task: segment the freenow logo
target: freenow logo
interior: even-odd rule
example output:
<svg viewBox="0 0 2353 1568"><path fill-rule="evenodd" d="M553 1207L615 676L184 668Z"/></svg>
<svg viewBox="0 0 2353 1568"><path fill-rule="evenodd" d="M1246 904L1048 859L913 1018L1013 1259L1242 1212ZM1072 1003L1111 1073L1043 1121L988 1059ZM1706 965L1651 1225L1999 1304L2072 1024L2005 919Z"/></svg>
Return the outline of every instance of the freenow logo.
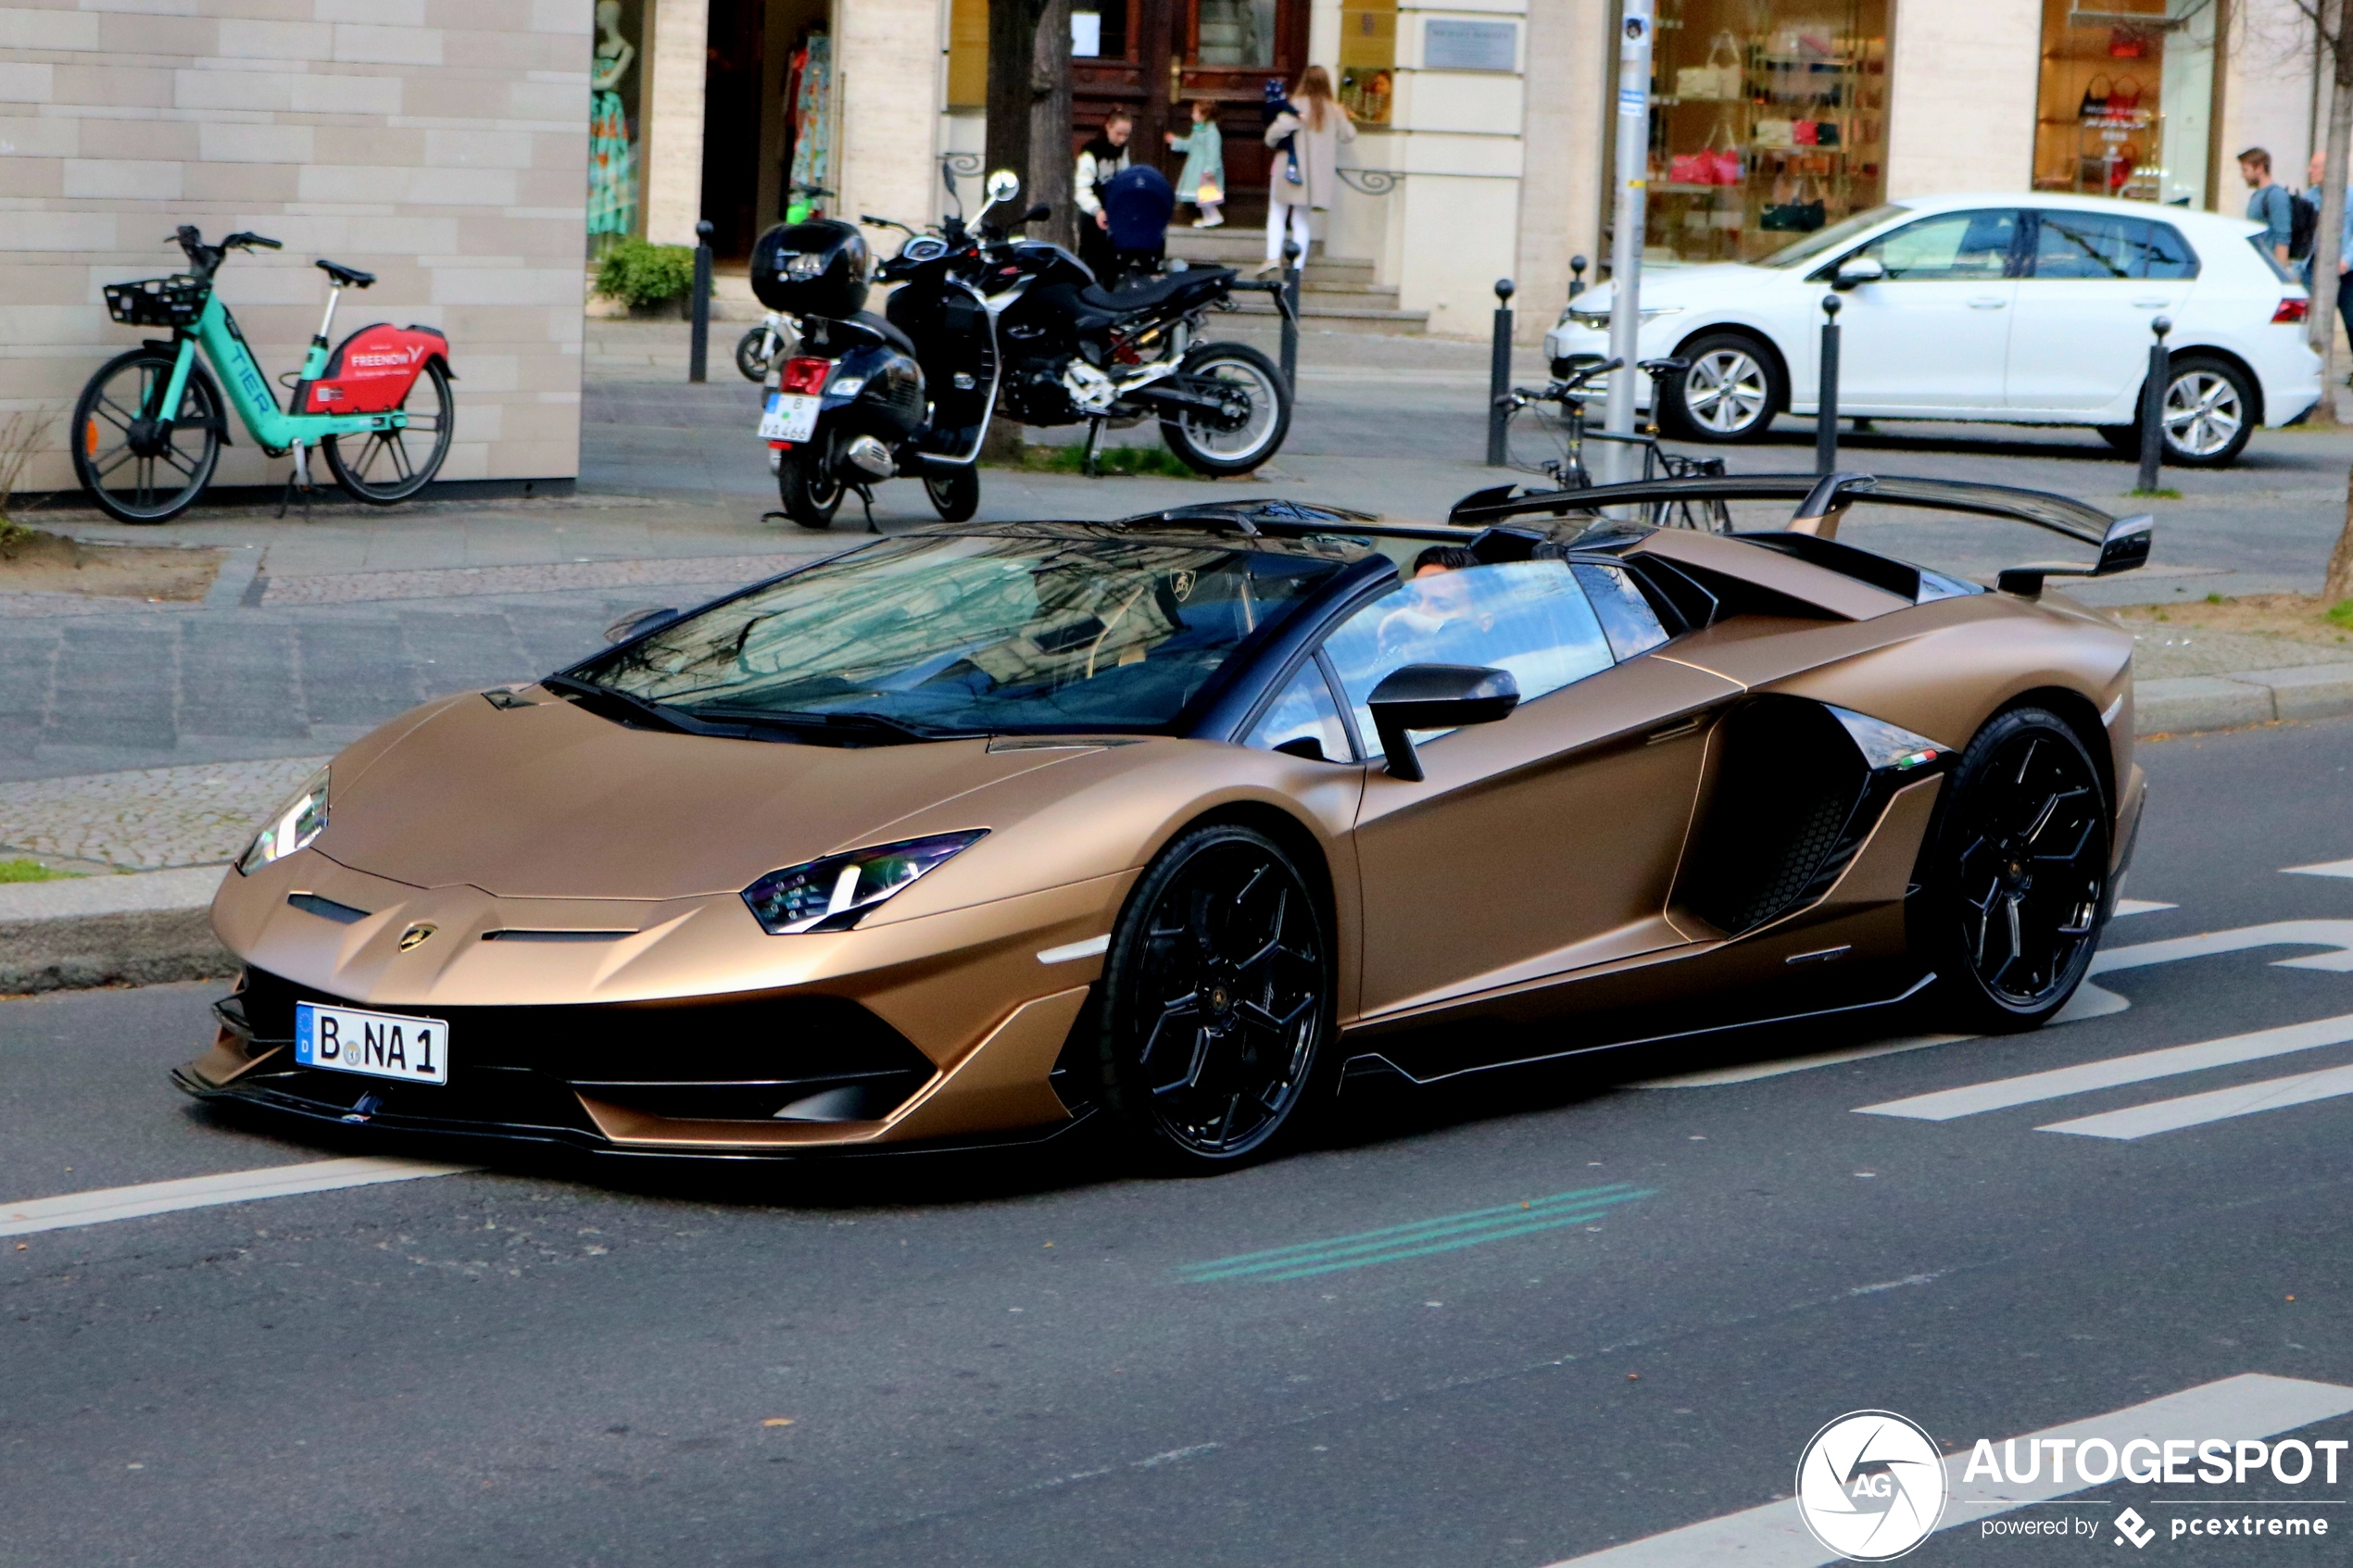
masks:
<svg viewBox="0 0 2353 1568"><path fill-rule="evenodd" d="M2129 1540L2136 1549L2144 1548L2158 1534L2133 1509L2129 1507L2113 1522L2120 1534L2112 1543L2120 1547Z"/></svg>
<svg viewBox="0 0 2353 1568"><path fill-rule="evenodd" d="M1949 1499L1946 1473L1935 1445L1923 1429L1901 1415L1881 1410L1845 1414L1823 1427L1807 1444L1798 1466L1796 1499L1806 1527L1825 1548L1852 1562L1885 1562L1906 1553L1934 1531Z"/></svg>

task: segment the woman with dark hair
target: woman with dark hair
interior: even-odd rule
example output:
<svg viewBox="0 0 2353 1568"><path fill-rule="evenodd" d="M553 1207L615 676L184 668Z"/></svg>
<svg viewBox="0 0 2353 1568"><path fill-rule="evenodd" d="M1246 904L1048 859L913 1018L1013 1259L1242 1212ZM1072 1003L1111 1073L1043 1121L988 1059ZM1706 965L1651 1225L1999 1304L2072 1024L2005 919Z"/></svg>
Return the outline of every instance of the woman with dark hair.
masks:
<svg viewBox="0 0 2353 1568"><path fill-rule="evenodd" d="M1270 170L1266 262L1261 272L1280 270L1286 232L1297 246L1302 269L1312 238L1311 212L1331 207L1337 183L1337 145L1353 140L1355 133L1352 119L1334 95L1329 76L1323 67L1311 65L1303 72L1292 99L1265 130L1264 140L1269 148L1278 148L1289 138L1294 156L1275 157Z"/></svg>
<svg viewBox="0 0 2353 1568"><path fill-rule="evenodd" d="M1133 119L1124 110L1114 110L1107 119L1101 133L1085 144L1077 157L1074 182L1075 199L1082 216L1078 226L1080 257L1107 287L1114 257L1108 232L1109 220L1102 204L1102 193L1113 178L1129 166L1128 142L1132 133Z"/></svg>

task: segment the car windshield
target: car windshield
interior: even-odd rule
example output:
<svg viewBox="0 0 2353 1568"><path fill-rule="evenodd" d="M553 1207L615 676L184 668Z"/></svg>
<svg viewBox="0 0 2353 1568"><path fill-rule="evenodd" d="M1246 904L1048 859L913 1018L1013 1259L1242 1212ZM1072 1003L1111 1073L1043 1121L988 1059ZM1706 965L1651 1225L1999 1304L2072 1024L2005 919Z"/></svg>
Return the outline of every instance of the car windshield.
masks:
<svg viewBox="0 0 2353 1568"><path fill-rule="evenodd" d="M673 623L572 671L573 679L696 720L862 728L900 739L977 734L1167 730L1236 650L1267 631L1359 552L1336 549L1270 550L1170 539L935 534L882 542L789 576Z"/></svg>
<svg viewBox="0 0 2353 1568"><path fill-rule="evenodd" d="M1760 259L1755 265L1778 269L1794 269L1837 249L1887 220L1906 214L1909 209L1898 204L1883 204L1817 231Z"/></svg>

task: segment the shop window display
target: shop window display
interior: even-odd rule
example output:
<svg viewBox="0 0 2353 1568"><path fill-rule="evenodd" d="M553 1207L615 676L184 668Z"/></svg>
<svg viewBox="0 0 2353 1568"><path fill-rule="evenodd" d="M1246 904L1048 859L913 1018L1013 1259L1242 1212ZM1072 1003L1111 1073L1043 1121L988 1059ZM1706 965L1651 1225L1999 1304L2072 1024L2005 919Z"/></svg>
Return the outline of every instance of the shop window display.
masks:
<svg viewBox="0 0 2353 1568"><path fill-rule="evenodd" d="M1396 48L1397 0L1343 0L1340 17L1339 98L1358 125L1387 125L1390 118Z"/></svg>
<svg viewBox="0 0 2353 1568"><path fill-rule="evenodd" d="M1684 0L1662 6L1656 28L1647 245L1655 257L1693 260L1750 260L1879 203L1883 190L1884 133L1887 119L1886 0L1856 0L1805 6L1751 0Z"/></svg>
<svg viewBox="0 0 2353 1568"><path fill-rule="evenodd" d="M2214 98L2213 0L2045 0L2033 184L2039 190L2196 206L2210 205L2208 139Z"/></svg>
<svg viewBox="0 0 2353 1568"><path fill-rule="evenodd" d="M600 256L636 228L638 149L631 132L636 94L635 29L621 0L599 0L593 12L596 32L592 61L589 186L586 213L592 253Z"/></svg>

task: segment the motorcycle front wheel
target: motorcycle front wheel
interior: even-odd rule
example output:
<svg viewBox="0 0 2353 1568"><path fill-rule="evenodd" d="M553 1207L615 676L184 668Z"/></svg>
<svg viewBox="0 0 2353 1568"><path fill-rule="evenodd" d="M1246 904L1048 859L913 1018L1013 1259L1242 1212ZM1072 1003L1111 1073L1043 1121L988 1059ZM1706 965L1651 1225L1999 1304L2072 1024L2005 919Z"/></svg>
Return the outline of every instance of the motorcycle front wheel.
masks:
<svg viewBox="0 0 2353 1568"><path fill-rule="evenodd" d="M927 496L940 517L946 521L960 522L971 520L978 510L981 489L977 466L967 465L940 475L925 475L924 483Z"/></svg>
<svg viewBox="0 0 2353 1568"><path fill-rule="evenodd" d="M1271 458L1286 438L1291 416L1291 392L1275 364L1255 349L1233 342L1204 345L1188 357L1184 375L1197 389L1222 391L1231 414L1214 420L1193 409L1161 420L1162 437L1181 460L1203 475L1223 476L1251 472Z"/></svg>
<svg viewBox="0 0 2353 1568"><path fill-rule="evenodd" d="M809 529L828 529L844 497L844 487L823 456L823 448L812 444L779 454L778 481L782 509L795 523Z"/></svg>
<svg viewBox="0 0 2353 1568"><path fill-rule="evenodd" d="M763 380L775 347L769 327L764 324L749 329L741 338L735 350L736 366L744 378L756 383Z"/></svg>

